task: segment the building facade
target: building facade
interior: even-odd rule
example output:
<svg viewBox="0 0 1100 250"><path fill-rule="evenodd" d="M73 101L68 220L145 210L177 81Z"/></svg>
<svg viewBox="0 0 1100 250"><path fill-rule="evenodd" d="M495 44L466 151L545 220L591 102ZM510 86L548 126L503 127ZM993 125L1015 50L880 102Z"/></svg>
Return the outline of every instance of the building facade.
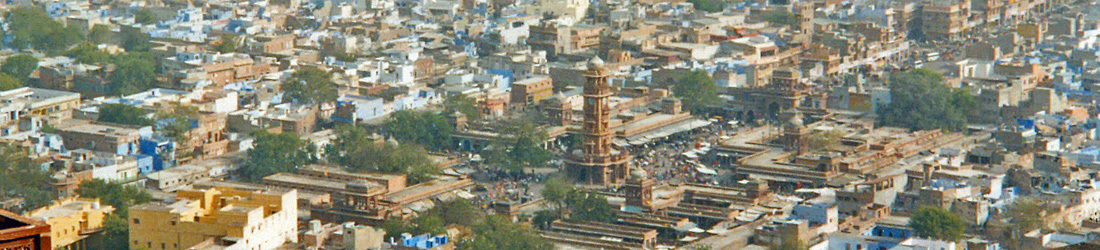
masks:
<svg viewBox="0 0 1100 250"><path fill-rule="evenodd" d="M130 237L130 249L188 249L212 240L217 245L224 246L224 249L265 250L275 249L287 242L297 242L297 191L293 190L284 192L258 192L239 190L231 188L213 188L204 190L178 190L176 201L170 204L150 203L132 206L129 213Z"/></svg>

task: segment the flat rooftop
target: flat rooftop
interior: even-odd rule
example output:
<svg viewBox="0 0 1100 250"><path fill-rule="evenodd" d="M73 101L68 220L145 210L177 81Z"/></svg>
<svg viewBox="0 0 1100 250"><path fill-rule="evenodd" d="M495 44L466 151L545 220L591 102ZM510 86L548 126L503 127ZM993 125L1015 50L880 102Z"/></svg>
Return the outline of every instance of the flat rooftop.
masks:
<svg viewBox="0 0 1100 250"><path fill-rule="evenodd" d="M93 200L77 199L66 201L60 204L56 204L45 207L41 210L34 211L29 216L33 218L46 220L52 218L63 217L82 212L87 208L94 210L98 207L101 209L114 210L114 208L110 206L100 206L97 201Z"/></svg>
<svg viewBox="0 0 1100 250"><path fill-rule="evenodd" d="M85 134L99 134L116 137L129 136L138 136L139 130L127 126L115 125L101 124L89 121L84 122L77 121L67 124L70 126L59 127L58 129L62 131Z"/></svg>
<svg viewBox="0 0 1100 250"><path fill-rule="evenodd" d="M311 186L327 189L340 190L347 190L347 182L301 175L286 173L279 173L277 174L268 176L263 178L264 182L287 183L296 185Z"/></svg>
<svg viewBox="0 0 1100 250"><path fill-rule="evenodd" d="M463 186L471 184L469 179L446 178L448 179L440 178L414 185L401 190L386 195L385 199L394 202L406 202L410 198L426 194L429 196L438 194L447 191L453 190L453 188L459 188Z"/></svg>

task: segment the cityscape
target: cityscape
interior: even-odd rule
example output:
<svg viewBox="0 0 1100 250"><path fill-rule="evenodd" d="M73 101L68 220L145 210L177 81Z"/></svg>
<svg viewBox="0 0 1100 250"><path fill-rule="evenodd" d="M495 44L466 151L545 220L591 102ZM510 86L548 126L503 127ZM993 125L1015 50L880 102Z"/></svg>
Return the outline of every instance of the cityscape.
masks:
<svg viewBox="0 0 1100 250"><path fill-rule="evenodd" d="M127 0L0 0L0 250L1100 250L1100 4L1092 0Z"/></svg>

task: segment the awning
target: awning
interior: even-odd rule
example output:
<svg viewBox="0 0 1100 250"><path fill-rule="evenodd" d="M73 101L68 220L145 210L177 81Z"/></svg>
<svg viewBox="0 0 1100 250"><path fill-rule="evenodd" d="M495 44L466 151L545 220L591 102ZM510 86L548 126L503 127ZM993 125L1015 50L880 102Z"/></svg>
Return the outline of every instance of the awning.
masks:
<svg viewBox="0 0 1100 250"><path fill-rule="evenodd" d="M696 166L696 170L701 173L711 175L716 175L718 174L715 170L707 168L707 167L699 165L700 166Z"/></svg>

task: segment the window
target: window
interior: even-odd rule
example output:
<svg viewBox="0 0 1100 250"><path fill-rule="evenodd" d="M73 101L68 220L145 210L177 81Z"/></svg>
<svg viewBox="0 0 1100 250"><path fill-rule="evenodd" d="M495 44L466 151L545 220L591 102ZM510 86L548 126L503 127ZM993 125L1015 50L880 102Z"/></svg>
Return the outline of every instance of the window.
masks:
<svg viewBox="0 0 1100 250"><path fill-rule="evenodd" d="M134 224L140 224L140 220L138 218L134 218L133 221Z"/></svg>

